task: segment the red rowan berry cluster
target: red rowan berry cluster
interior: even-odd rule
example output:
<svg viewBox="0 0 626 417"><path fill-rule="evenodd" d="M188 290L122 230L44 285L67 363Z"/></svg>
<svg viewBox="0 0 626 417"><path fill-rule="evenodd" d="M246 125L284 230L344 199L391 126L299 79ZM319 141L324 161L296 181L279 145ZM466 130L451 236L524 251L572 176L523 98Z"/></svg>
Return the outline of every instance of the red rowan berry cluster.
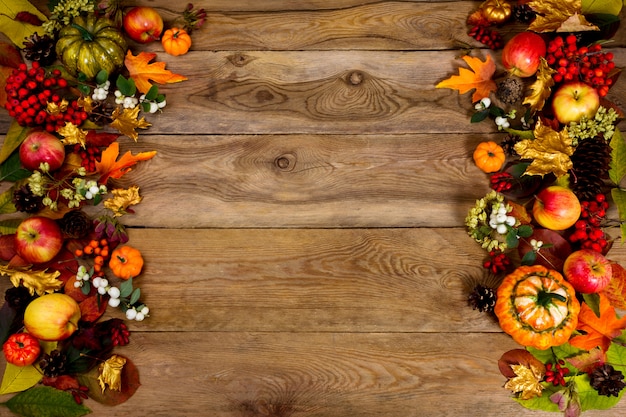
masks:
<svg viewBox="0 0 626 417"><path fill-rule="evenodd" d="M492 273L496 274L500 272L506 272L511 265L511 261L509 257L505 253L498 251L489 251L489 258L483 263L483 267L490 270Z"/></svg>
<svg viewBox="0 0 626 417"><path fill-rule="evenodd" d="M6 81L5 90L7 97L5 107L8 111L10 116L14 118L19 125L32 127L39 126L50 132L54 132L59 128L70 122L76 125L81 125L88 115L78 104L75 99L64 105L63 96L59 91L68 87L68 82L61 75L61 71L57 69L48 72L37 62L33 62L30 69L24 64L13 70L11 74ZM57 106L58 111L47 111L50 103Z"/></svg>
<svg viewBox="0 0 626 417"><path fill-rule="evenodd" d="M512 180L514 179L513 175L507 172L499 172L491 175L490 180L490 187L494 190L498 192L502 192L507 191L511 189L513 185Z"/></svg>
<svg viewBox="0 0 626 417"><path fill-rule="evenodd" d="M100 147L88 144L83 148L79 143L74 146L73 152L77 154L81 159L81 166L85 168L89 174L96 171L96 162L100 162L101 160L102 149Z"/></svg>
<svg viewBox="0 0 626 417"><path fill-rule="evenodd" d="M578 243L582 248L594 250L598 252L603 253L608 244L607 236L600 227L602 222L606 215L606 211L609 205L604 194L598 194L593 201L581 201L581 212L580 219L575 223L573 232L568 238L571 243Z"/></svg>
<svg viewBox="0 0 626 417"><path fill-rule="evenodd" d="M570 370L565 366L564 367L565 363L562 359L554 364L550 363L547 363L546 366L545 381L551 383L555 386L566 386L566 382L564 378L569 374Z"/></svg>
<svg viewBox="0 0 626 417"><path fill-rule="evenodd" d="M596 44L589 46L577 46L577 39L575 35L569 35L564 38L560 36L556 37L548 43L546 58L547 64L556 69L556 73L552 76L555 82L579 80L593 86L601 97L606 96L613 81L609 75L615 67L613 60L614 56L611 52L603 53L601 44Z"/></svg>
<svg viewBox="0 0 626 417"><path fill-rule="evenodd" d="M495 50L502 48L504 43L501 34L495 30L490 29L484 26L476 25L469 30L468 35L490 48L490 49Z"/></svg>

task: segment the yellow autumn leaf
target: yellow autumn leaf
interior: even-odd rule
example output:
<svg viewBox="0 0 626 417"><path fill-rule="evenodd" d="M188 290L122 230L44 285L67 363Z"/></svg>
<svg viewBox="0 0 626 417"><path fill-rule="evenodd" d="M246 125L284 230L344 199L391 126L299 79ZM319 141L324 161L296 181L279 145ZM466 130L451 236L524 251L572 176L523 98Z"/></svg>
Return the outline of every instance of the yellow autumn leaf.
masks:
<svg viewBox="0 0 626 417"><path fill-rule="evenodd" d="M533 130L534 139L524 139L515 144L514 149L519 154L522 159L532 159L532 161L525 171L524 175L538 175L542 176L549 173L553 173L558 177L565 175L573 166L570 157L573 153L572 140L565 130L558 132L545 125L539 120L536 124L534 131Z"/></svg>
<svg viewBox="0 0 626 417"><path fill-rule="evenodd" d="M112 116L113 121L109 125L135 141L138 139L138 134L135 129L141 128L142 129L146 129L152 125L143 118L138 119L140 109L138 105L133 108L126 108L121 111L118 107L113 111Z"/></svg>
<svg viewBox="0 0 626 417"><path fill-rule="evenodd" d="M463 94L475 88L475 90L472 96L472 102L478 102L483 98L488 97L492 91L496 91L497 86L492 77L497 67L489 54L483 63L479 58L468 56L461 57L468 65L470 69L459 67L459 75L454 75L447 79L442 81L436 85L436 88L447 88L459 90L459 94Z"/></svg>
<svg viewBox="0 0 626 417"><path fill-rule="evenodd" d="M43 22L48 21L47 17L43 14L32 4L27 0L0 0L0 32L4 34L16 45L20 48L23 48L25 39L35 33L42 35L44 34L44 27L38 26L20 20L16 18L19 12L24 12L29 13L34 15Z"/></svg>
<svg viewBox="0 0 626 417"><path fill-rule="evenodd" d="M62 127L57 130L57 133L64 137L60 141L65 145L69 145L80 144L85 149L86 143L87 131L81 129L77 126L70 122L66 122L65 126Z"/></svg>
<svg viewBox="0 0 626 417"><path fill-rule="evenodd" d="M129 206L139 204L143 198L139 194L139 186L133 186L127 189L113 189L112 192L113 197L108 199L103 202L104 207L112 211L115 218L126 214Z"/></svg>
<svg viewBox="0 0 626 417"><path fill-rule="evenodd" d="M48 102L46 108L46 112L52 115L57 115L66 111L69 105L69 103L65 98L63 99L62 99L60 103L50 102Z"/></svg>
<svg viewBox="0 0 626 417"><path fill-rule="evenodd" d="M64 284L63 281L57 279L60 275L59 271L50 272L42 271L34 271L18 269L14 269L4 265L0 265L0 275L4 275L9 276L12 284L17 288L20 284L28 289L31 295L43 295L47 293L51 293L62 288Z"/></svg>
<svg viewBox="0 0 626 417"><path fill-rule="evenodd" d="M126 363L126 359L124 357L114 354L99 366L99 375L98 380L103 393L107 387L113 391L121 391L122 379L121 377L123 368Z"/></svg>
<svg viewBox="0 0 626 417"><path fill-rule="evenodd" d="M574 31L589 30L599 30L596 26L588 22L582 14L582 0L533 0L527 3L537 15L533 22L529 25L528 30L536 32L562 32L574 29Z"/></svg>
<svg viewBox="0 0 626 417"><path fill-rule="evenodd" d="M544 376L540 369L532 365L528 366L519 364L517 365L510 365L516 376L508 380L505 385L505 388L510 390L514 393L519 393L519 398L523 400L528 400L542 395L543 386L540 384Z"/></svg>
<svg viewBox="0 0 626 417"><path fill-rule="evenodd" d="M533 112L540 111L543 109L546 101L551 95L551 88L555 83L552 76L556 71L549 66L545 58L541 57L540 60L540 65L536 74L536 80L530 87L531 93L524 99L523 103L524 105L528 104Z"/></svg>

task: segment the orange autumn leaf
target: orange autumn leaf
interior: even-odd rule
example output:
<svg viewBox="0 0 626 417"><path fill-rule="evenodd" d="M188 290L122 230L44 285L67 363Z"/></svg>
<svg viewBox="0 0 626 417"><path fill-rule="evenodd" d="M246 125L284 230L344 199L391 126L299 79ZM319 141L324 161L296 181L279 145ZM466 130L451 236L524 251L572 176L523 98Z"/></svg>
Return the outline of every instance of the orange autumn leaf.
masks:
<svg viewBox="0 0 626 417"><path fill-rule="evenodd" d="M137 162L151 159L156 153L156 151L142 152L134 155L128 150L121 158L117 159L119 155L119 142L112 142L102 153L100 162L96 162L96 170L100 175L99 184L105 184L109 178L120 178L125 174L130 171Z"/></svg>
<svg viewBox="0 0 626 417"><path fill-rule="evenodd" d="M482 98L489 97L490 93L498 88L492 77L497 67L489 54L486 59L483 63L479 58L468 56L461 57L469 66L472 70L465 68L459 68L459 75L454 75L436 85L436 88L447 88L459 90L459 94L463 94L475 88L475 90L472 96L472 102L480 101Z"/></svg>
<svg viewBox="0 0 626 417"><path fill-rule="evenodd" d="M613 307L626 310L626 270L619 263L612 263L612 277L607 287L602 292L608 299Z"/></svg>
<svg viewBox="0 0 626 417"><path fill-rule="evenodd" d="M187 77L177 74L165 69L165 62L155 62L150 64L149 62L157 56L156 53L141 52L135 57L129 49L125 58L125 64L130 76L134 81L137 89L144 94L148 92L152 86L150 80L160 84L175 83L187 80Z"/></svg>
<svg viewBox="0 0 626 417"><path fill-rule="evenodd" d="M600 314L599 318L586 303L582 303L580 312L578 318L578 323L577 330L581 331L585 333L574 337L569 341L572 346L585 350L590 350L596 347L600 347L603 351L607 351L613 338L620 336L624 328L626 328L626 317L618 318L614 308L610 303L607 297L600 293L600 302L599 306Z"/></svg>

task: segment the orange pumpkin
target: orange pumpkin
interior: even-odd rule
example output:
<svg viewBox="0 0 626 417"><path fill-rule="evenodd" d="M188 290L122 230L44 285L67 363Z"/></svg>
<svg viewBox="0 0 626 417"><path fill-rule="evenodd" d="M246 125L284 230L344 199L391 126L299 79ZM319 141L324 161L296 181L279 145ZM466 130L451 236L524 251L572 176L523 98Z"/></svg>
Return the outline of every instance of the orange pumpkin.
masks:
<svg viewBox="0 0 626 417"><path fill-rule="evenodd" d="M491 173L499 171L505 162L506 156L502 147L493 141L486 141L480 143L476 148L473 154L473 158L475 163L479 169L486 173Z"/></svg>
<svg viewBox="0 0 626 417"><path fill-rule="evenodd" d="M130 246L122 246L115 249L112 253L109 262L109 266L115 276L125 280L129 279L129 278L138 276L141 272L144 262L143 258L140 251Z"/></svg>
<svg viewBox="0 0 626 417"><path fill-rule="evenodd" d="M544 350L552 346L558 346L567 342L578 323L578 315L580 311L580 304L576 297L575 290L563 277L559 272L540 265L521 266L504 278L497 291L497 296L494 312L498 318L500 327L518 343L525 346L529 346Z"/></svg>
<svg viewBox="0 0 626 417"><path fill-rule="evenodd" d="M190 35L183 29L177 28L174 27L165 31L162 36L161 42L166 52L171 55L176 56L186 54L189 50L192 43Z"/></svg>

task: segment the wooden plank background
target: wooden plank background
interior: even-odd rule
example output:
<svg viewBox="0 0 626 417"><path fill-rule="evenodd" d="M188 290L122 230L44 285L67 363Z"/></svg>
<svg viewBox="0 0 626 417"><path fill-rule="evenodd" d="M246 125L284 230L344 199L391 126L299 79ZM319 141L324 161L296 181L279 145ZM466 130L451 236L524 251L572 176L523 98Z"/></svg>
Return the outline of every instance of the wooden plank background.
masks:
<svg viewBox="0 0 626 417"><path fill-rule="evenodd" d="M462 223L469 207L487 191L486 177L471 162L471 151L478 142L497 135L488 123L470 125L470 98L449 90L436 90L433 85L456 72L466 48L479 46L466 36L465 19L480 1L250 0L200 0L193 4L210 12L206 26L194 33L192 52L182 57L167 56L157 44L141 48L155 51L169 69L190 77L186 82L162 88L169 103L163 114L147 117L153 124L136 142L122 140L123 151L158 150L157 157L140 165L118 185L140 185L144 199L133 216L126 216L132 244L142 250L147 263L140 284L152 317L132 326L131 345L119 350L139 366L142 386L128 402L111 409L89 401L94 416L344 417L349 416L547 416L553 414L526 411L511 400L495 362L503 352L517 346L491 319L467 307L467 293L474 284L490 280L480 265L484 252L467 236ZM622 28L611 45L617 65L626 68L626 31ZM164 0L133 2L156 7L168 21L185 6ZM624 105L626 80L612 89L610 99ZM626 249L616 244L611 258L626 263ZM1 113L0 132L5 132L11 120ZM625 414L626 403L608 413ZM605 412L588 412L588 416L607 416Z"/></svg>

